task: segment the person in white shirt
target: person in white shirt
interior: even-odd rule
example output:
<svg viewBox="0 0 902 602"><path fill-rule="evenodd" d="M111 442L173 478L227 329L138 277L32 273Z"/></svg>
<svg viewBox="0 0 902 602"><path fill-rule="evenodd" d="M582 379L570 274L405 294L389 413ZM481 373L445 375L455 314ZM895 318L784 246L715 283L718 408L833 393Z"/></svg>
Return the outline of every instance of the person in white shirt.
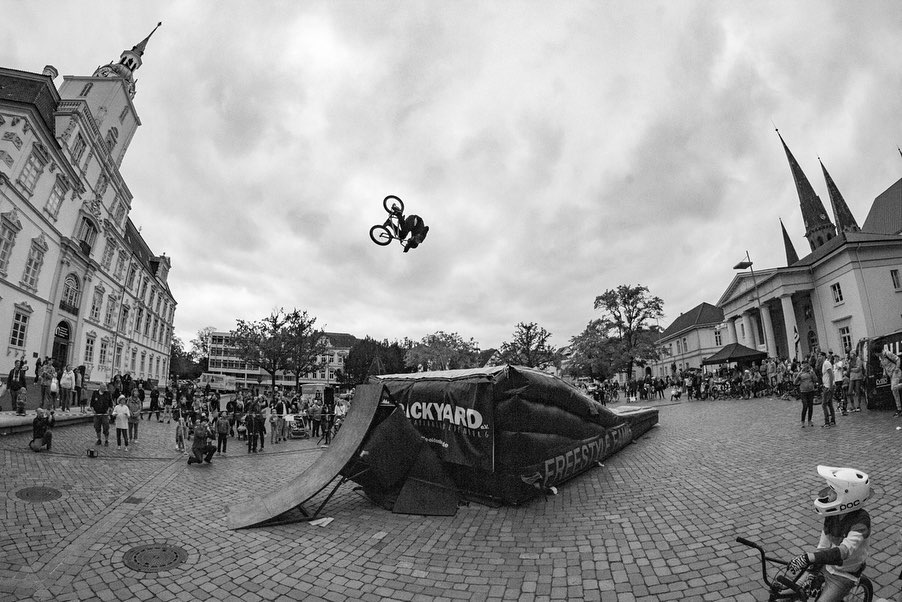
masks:
<svg viewBox="0 0 902 602"><path fill-rule="evenodd" d="M122 446L122 439L124 436L125 442L125 451L129 452L129 420L131 413L126 403L126 399L124 395L120 395L117 401L117 405L113 408L112 413L115 423L117 439L117 446L120 450Z"/></svg>
<svg viewBox="0 0 902 602"><path fill-rule="evenodd" d="M822 428L827 428L835 425L835 412L833 404L833 390L834 378L833 363L830 359L834 356L830 351L829 357L825 352L821 352L821 355L824 360L821 367L822 373L823 395L822 393L822 405L824 416L824 424Z"/></svg>

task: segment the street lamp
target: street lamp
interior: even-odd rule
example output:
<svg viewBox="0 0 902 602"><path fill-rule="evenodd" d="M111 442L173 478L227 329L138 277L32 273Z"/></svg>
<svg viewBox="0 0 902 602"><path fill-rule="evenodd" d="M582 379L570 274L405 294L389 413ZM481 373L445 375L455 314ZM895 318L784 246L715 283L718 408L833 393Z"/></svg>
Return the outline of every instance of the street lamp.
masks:
<svg viewBox="0 0 902 602"><path fill-rule="evenodd" d="M733 270L743 270L747 268L750 269L754 288L756 301L759 312L759 319L763 321L763 315L761 307L760 297L758 292L756 279L753 268L753 263L750 258L748 250L746 252L746 260L740 262L733 266ZM765 346L765 350L767 350L767 338L766 329L763 323L761 325Z"/></svg>

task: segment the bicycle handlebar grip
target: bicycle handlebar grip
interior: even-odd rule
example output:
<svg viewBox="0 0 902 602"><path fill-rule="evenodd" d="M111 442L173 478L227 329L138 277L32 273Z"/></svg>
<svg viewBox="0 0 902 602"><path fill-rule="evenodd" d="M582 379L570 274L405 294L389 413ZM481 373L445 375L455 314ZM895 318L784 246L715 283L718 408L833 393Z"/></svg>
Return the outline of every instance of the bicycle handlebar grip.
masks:
<svg viewBox="0 0 902 602"><path fill-rule="evenodd" d="M737 542L747 546L756 548L760 548L760 546L749 540L742 537L737 537L736 540Z"/></svg>
<svg viewBox="0 0 902 602"><path fill-rule="evenodd" d="M783 575L778 575L775 580L779 583L785 588L790 589L799 594L804 594L804 592L799 584L789 579Z"/></svg>

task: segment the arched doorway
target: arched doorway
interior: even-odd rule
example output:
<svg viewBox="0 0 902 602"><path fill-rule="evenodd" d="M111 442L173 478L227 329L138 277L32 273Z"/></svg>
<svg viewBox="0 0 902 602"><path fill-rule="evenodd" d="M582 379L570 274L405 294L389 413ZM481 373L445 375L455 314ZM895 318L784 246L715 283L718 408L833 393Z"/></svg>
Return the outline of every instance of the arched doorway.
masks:
<svg viewBox="0 0 902 602"><path fill-rule="evenodd" d="M69 362L69 355L71 332L71 326L67 321L63 320L58 323L55 329L51 356L57 369L63 369Z"/></svg>

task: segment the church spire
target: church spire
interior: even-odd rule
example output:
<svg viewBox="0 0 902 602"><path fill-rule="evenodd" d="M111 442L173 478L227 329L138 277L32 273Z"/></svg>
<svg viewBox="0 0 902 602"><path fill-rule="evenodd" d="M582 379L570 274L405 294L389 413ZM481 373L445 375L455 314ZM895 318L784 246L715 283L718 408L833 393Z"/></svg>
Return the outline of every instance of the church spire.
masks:
<svg viewBox="0 0 902 602"><path fill-rule="evenodd" d="M148 42L153 33L161 26L162 22L159 22L149 35L129 50L122 51L119 62L115 64L111 63L97 68L94 73L94 77L107 77L120 78L125 80L127 90L130 98L134 98L136 81L134 77L134 72L142 66L142 58Z"/></svg>
<svg viewBox="0 0 902 602"><path fill-rule="evenodd" d="M138 54L139 56L143 56L147 43L153 34L162 24L162 22L158 22L157 26L153 29L149 35L138 44L132 48L132 51Z"/></svg>
<svg viewBox="0 0 902 602"><path fill-rule="evenodd" d="M780 134L776 129L786 154L796 187L800 202L800 206L804 224L806 229L805 236L808 239L812 252L835 236L835 227L827 216L826 209Z"/></svg>
<svg viewBox="0 0 902 602"><path fill-rule="evenodd" d="M835 183L823 164L819 157L818 157L825 179L827 186L837 230L839 233L848 231L857 232L861 230L857 223L848 206Z"/></svg>
<svg viewBox="0 0 902 602"><path fill-rule="evenodd" d="M787 262L787 266L791 266L799 261L799 257L794 247L782 221L780 218L780 222Z"/></svg>

